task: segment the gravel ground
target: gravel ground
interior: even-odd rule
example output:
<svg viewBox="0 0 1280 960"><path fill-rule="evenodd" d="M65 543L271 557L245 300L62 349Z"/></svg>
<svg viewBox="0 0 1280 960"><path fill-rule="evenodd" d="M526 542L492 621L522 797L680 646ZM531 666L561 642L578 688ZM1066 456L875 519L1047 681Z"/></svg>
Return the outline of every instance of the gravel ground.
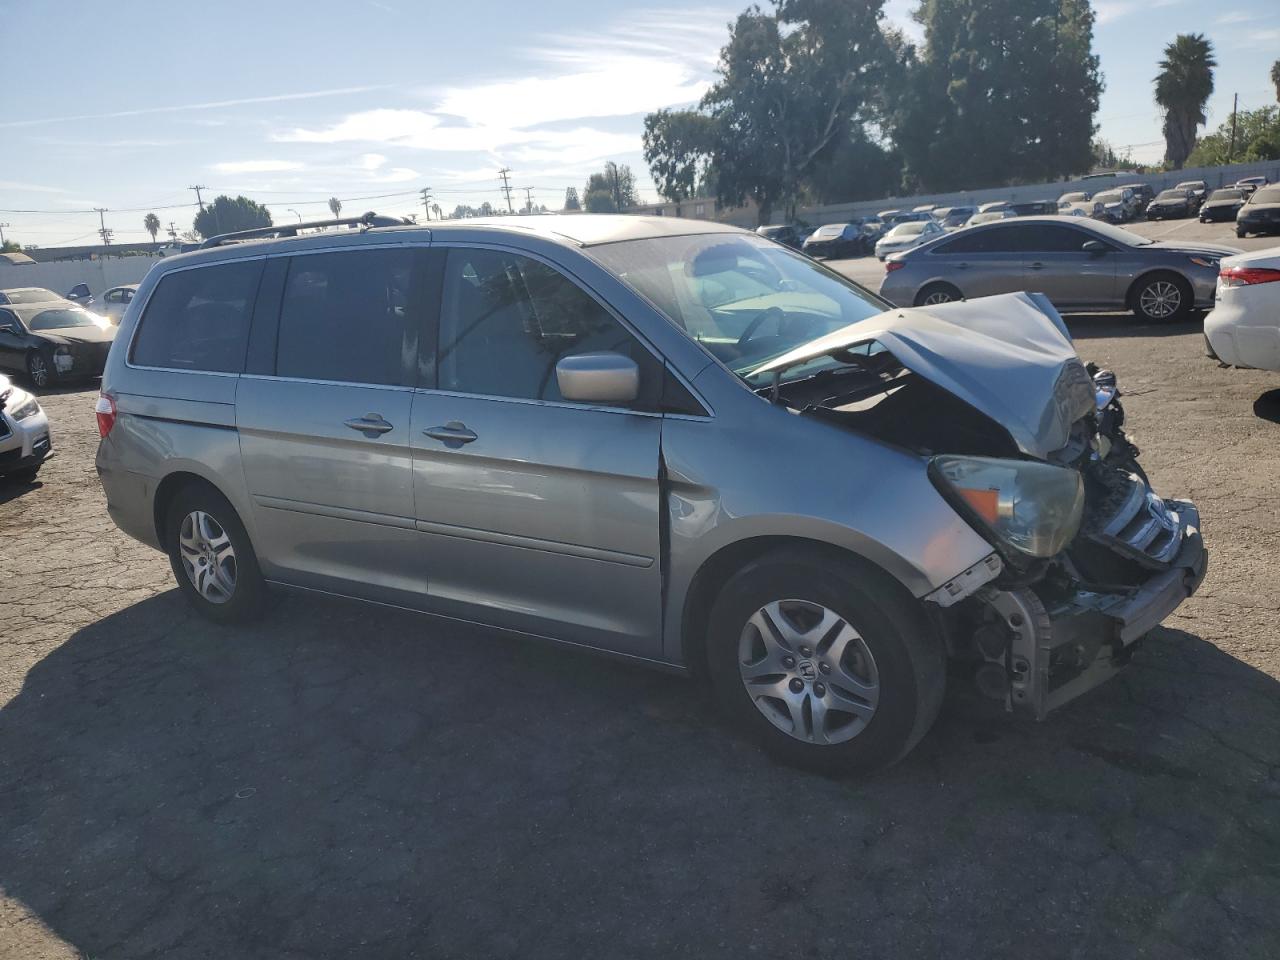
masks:
<svg viewBox="0 0 1280 960"><path fill-rule="evenodd" d="M1220 369L1203 357L1199 327L1145 328L1125 317L1073 319L1082 354L1118 371L1142 459L1160 491L1198 500L1213 560L1201 592L1152 635L1128 672L1039 725L1011 720L957 690L919 750L892 770L862 783L825 779L777 766L724 730L694 683L456 625L341 601L286 599L255 629L216 629L187 613L164 558L123 537L109 522L93 469L92 389L46 396L58 453L34 486L0 486L0 957L636 957L806 957L1273 958L1280 955L1280 500L1280 376Z"/></svg>

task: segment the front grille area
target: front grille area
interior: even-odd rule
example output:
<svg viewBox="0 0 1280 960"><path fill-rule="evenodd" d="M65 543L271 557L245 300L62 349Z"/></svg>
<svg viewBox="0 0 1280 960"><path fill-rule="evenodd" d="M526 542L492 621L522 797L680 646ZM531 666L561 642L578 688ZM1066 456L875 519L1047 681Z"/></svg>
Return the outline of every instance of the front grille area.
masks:
<svg viewBox="0 0 1280 960"><path fill-rule="evenodd" d="M1184 525L1175 507L1157 495L1144 480L1135 474L1119 470L1109 470L1095 477L1095 495L1087 505L1084 533L1089 539L1149 568L1166 569L1176 557L1182 544Z"/></svg>

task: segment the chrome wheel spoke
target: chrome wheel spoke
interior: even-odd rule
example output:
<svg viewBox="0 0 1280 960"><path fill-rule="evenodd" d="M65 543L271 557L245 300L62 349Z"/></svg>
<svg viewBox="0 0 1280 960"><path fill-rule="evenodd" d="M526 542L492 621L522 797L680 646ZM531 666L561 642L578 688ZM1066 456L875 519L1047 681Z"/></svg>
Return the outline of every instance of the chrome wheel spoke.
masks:
<svg viewBox="0 0 1280 960"><path fill-rule="evenodd" d="M203 511L192 511L183 520L179 528L178 540L179 554L184 569L192 585L201 596L212 603L224 603L230 599L235 590L237 570L235 551L228 534L215 518Z"/></svg>

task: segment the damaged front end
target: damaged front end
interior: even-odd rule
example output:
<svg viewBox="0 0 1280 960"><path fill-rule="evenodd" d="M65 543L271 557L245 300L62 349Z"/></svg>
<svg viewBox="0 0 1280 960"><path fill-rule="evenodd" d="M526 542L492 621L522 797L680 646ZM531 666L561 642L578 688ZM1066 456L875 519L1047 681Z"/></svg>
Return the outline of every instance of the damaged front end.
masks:
<svg viewBox="0 0 1280 960"><path fill-rule="evenodd" d="M1124 411L1113 374L1082 364L1060 317L1042 297L1022 294L888 313L848 328L753 372L758 385L773 373L772 396L778 402L924 456L937 489L993 546L992 554L925 596L946 636L952 661L967 664L980 691L1038 719L1111 676L1129 659L1141 639L1199 587L1208 564L1197 509L1190 501L1163 499L1153 490L1137 460L1139 451L1124 433ZM822 354L843 364L781 383L780 371L812 360Z"/></svg>

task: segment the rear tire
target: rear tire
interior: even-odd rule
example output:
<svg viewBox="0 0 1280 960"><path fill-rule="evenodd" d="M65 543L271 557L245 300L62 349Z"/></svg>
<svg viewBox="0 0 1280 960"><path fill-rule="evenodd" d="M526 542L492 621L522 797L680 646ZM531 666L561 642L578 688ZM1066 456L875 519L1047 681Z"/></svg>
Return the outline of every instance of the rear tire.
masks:
<svg viewBox="0 0 1280 960"><path fill-rule="evenodd" d="M707 651L710 680L721 708L733 724L782 762L826 773L866 773L896 762L915 746L936 720L945 688L945 651L916 600L889 576L873 566L815 551L791 549L770 554L745 566L724 585L711 611Z"/></svg>
<svg viewBox="0 0 1280 960"><path fill-rule="evenodd" d="M919 291L914 301L915 306L933 305L956 301L964 298L961 291L952 284L941 282L936 282L927 285Z"/></svg>
<svg viewBox="0 0 1280 960"><path fill-rule="evenodd" d="M1247 238L1247 231L1239 228L1236 228L1236 234L1237 238Z"/></svg>
<svg viewBox="0 0 1280 960"><path fill-rule="evenodd" d="M169 505L165 525L165 545L178 586L195 609L207 619L223 624L248 622L258 617L265 609L268 592L247 533L235 510L222 494L206 484L191 484L178 492Z"/></svg>
<svg viewBox="0 0 1280 960"><path fill-rule="evenodd" d="M1131 297L1131 308L1138 318L1153 323L1174 323L1184 321L1190 314L1194 305L1194 295L1190 284L1178 274L1167 272L1159 272L1142 277L1133 287Z"/></svg>

